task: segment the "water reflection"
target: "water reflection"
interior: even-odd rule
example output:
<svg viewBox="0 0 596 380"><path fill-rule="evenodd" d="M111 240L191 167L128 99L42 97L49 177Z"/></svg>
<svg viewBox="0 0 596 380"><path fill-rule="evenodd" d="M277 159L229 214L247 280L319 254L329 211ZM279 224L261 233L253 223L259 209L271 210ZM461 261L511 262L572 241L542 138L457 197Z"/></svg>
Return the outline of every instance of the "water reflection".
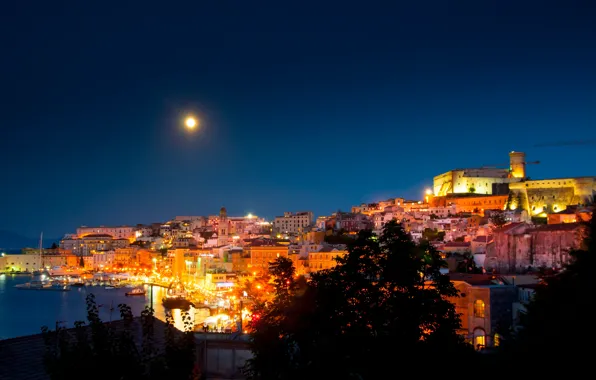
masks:
<svg viewBox="0 0 596 380"><path fill-rule="evenodd" d="M155 313L156 317L163 321L165 321L168 314L172 316L174 326L183 332L185 328L183 318L184 314L188 314L194 327L196 310L192 307L187 311L185 312L179 309L170 310L163 307L162 300L166 296L167 288L146 285L146 293L147 305L152 305ZM153 292L153 297L151 297L151 292Z"/></svg>
<svg viewBox="0 0 596 380"><path fill-rule="evenodd" d="M118 304L125 304L131 307L134 317L139 316L145 307L152 305L156 317L165 322L166 317L166 311L162 304L162 299L165 295L167 289L154 286L144 286L146 294L142 296L124 296L132 288L122 288L108 289L104 286L97 286L74 288L66 292L23 290L16 289L15 285L31 281L31 276L7 275L0 275L0 339L40 333L41 326L55 327L56 323L60 321L63 327L73 327L75 321L86 321L86 308L85 301L88 294L93 294L99 309L100 318L105 321L120 319ZM178 329L184 330L183 313L179 310L172 310L173 323ZM189 314L192 321L201 324L205 317L202 309L190 308Z"/></svg>

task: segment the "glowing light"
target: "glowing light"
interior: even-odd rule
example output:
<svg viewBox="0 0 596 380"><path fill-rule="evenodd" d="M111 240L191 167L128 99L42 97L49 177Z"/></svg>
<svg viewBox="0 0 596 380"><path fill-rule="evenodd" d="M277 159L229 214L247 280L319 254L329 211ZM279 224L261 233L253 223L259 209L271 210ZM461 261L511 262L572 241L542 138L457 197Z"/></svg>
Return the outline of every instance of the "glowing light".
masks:
<svg viewBox="0 0 596 380"><path fill-rule="evenodd" d="M250 218L248 219L253 218L253 216L250 212L247 216L247 218Z"/></svg>
<svg viewBox="0 0 596 380"><path fill-rule="evenodd" d="M426 195L432 195L432 190L431 189L427 189L426 191Z"/></svg>
<svg viewBox="0 0 596 380"><path fill-rule="evenodd" d="M186 118L185 122L185 126L189 129L193 129L197 126L198 122L197 121L194 117L190 116Z"/></svg>

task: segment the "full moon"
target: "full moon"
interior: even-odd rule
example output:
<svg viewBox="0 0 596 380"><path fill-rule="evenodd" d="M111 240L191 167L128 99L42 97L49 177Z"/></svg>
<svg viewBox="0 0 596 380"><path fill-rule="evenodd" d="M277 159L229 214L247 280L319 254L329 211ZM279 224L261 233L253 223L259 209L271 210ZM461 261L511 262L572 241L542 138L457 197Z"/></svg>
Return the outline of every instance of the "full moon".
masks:
<svg viewBox="0 0 596 380"><path fill-rule="evenodd" d="M194 129L195 128L197 124L197 120L193 117L187 117L185 121L185 123L186 127L190 129Z"/></svg>

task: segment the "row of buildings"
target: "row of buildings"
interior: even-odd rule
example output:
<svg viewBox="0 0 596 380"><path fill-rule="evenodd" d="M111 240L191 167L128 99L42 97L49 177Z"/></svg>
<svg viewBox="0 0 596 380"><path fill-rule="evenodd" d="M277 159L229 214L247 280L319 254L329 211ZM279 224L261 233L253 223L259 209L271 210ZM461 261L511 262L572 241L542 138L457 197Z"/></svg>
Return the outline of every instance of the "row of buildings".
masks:
<svg viewBox="0 0 596 380"><path fill-rule="evenodd" d="M508 169L490 167L455 169L434 177L433 189L427 189L423 200L408 200L404 198L393 198L378 202L353 206L349 212L338 211L327 216L314 217L312 211L288 212L269 221L254 215L228 216L226 209L222 207L218 215L204 216L178 216L166 222L132 226L82 226L62 239L58 250L62 256L73 255L97 269L99 263L125 262L123 256L141 249L166 255L170 250L180 249L190 251L221 251L227 249L250 251L255 242L275 241L284 246L319 246L324 243L345 243L346 239L337 238L354 235L362 229L382 230L384 224L391 220L398 220L416 240L425 238L447 253L472 254L477 265L488 272L501 273L519 272L542 267L561 267L568 258L568 250L578 246L582 238L578 221L589 219L591 212L585 207L593 201L596 190L596 177L531 180L526 175L526 166L537 162L527 162L523 152L510 152ZM28 270L39 263L31 259L22 264L0 263L0 268ZM495 223L494 213L500 214L501 223Z"/></svg>
<svg viewBox="0 0 596 380"><path fill-rule="evenodd" d="M500 330L515 327L538 280L533 273L540 268L559 269L568 261L570 250L580 247L584 232L581 222L591 217L589 206L593 201L596 190L596 177L531 180L526 175L527 166L537 162L527 162L522 152L510 152L508 168L487 167L451 170L435 177L432 189L428 189L421 200L395 198L354 206L347 212L339 210L330 215L315 217L311 211L287 212L269 221L253 215L238 217L228 216L225 207L216 216L178 216L169 221L146 225L105 227L79 227L75 233L64 236L59 247L52 250L25 249L22 254L0 256L0 270L31 271L41 267L67 266L96 270L112 268L169 271L176 275L201 279L209 290L217 290L232 287L240 274L254 275L267 269L270 261L278 257L289 257L294 263L299 274L307 274L336 266L336 258L347 254L346 244L359 230L370 229L380 232L387 221L398 220L415 240L427 239L447 258L449 275L463 296L453 301L462 317L462 333L477 346L487 347L499 344ZM468 274L468 263L462 269L460 262L470 259L475 264Z"/></svg>

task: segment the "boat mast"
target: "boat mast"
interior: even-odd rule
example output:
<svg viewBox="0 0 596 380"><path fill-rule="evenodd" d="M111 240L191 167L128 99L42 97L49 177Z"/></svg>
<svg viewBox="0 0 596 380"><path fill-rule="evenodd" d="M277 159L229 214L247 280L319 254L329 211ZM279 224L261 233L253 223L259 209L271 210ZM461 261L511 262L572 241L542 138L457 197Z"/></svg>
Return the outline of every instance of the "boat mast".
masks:
<svg viewBox="0 0 596 380"><path fill-rule="evenodd" d="M39 257L40 261L39 263L40 267L40 271L43 271L43 263L42 259L43 245L43 233L42 231L40 235L39 252Z"/></svg>

